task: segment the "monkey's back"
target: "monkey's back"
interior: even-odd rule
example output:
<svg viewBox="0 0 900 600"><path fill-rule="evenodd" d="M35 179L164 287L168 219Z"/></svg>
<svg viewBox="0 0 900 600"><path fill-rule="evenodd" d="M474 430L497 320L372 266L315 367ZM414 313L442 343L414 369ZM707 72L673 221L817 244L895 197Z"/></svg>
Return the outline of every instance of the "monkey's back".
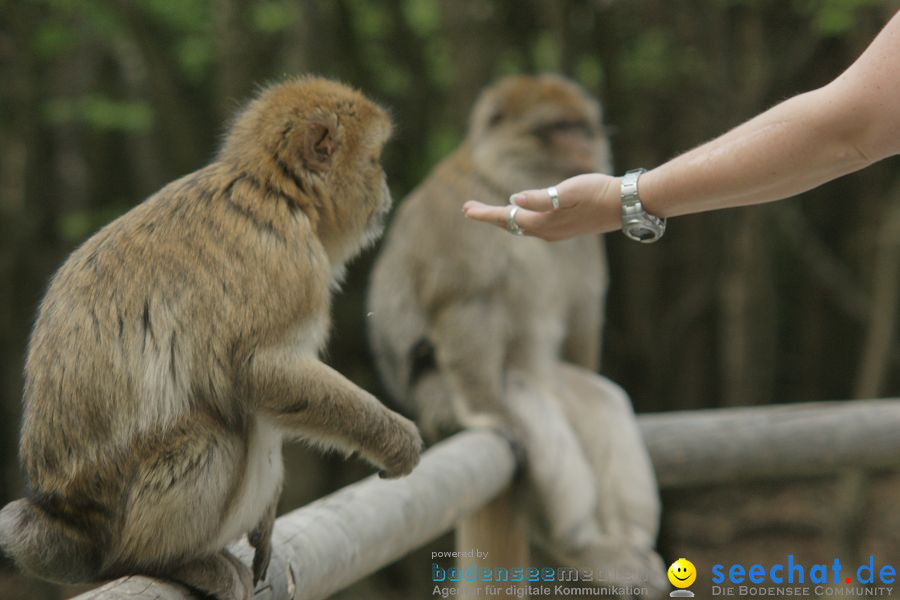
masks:
<svg viewBox="0 0 900 600"><path fill-rule="evenodd" d="M284 336L302 324L305 315L328 301L328 281L315 276L309 262L325 260L313 249L303 227L297 226L297 238L291 245L247 227L226 205L225 190L235 178L215 164L174 182L95 234L71 255L53 277L36 319L26 361L21 455L32 488L38 493L96 498L128 492L122 482L136 466L130 460L136 446L160 443L173 431L197 426L196 414L213 415L208 427L227 426L240 430L245 416L235 395L235 374L257 344ZM259 312L252 330L245 328L250 307Z"/></svg>

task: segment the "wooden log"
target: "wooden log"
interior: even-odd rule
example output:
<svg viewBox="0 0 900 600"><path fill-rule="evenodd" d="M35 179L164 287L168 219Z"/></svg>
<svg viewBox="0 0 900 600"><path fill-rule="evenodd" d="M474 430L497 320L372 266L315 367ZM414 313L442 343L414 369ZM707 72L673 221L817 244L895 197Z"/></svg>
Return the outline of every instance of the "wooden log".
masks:
<svg viewBox="0 0 900 600"><path fill-rule="evenodd" d="M463 519L456 528L456 549L461 553L476 550L485 551L489 554L483 559L467 558L457 558L457 567L463 571L474 562L480 568L486 569L528 567L530 563L528 522L525 513L515 508L516 504L513 487L509 487L481 508ZM491 598L527 600L528 596L524 593L527 581L509 583L494 583L490 585L502 588L501 593L491 595ZM475 592L482 597L487 596L484 582L478 581L470 583L463 581L458 585L472 590L480 587L482 592ZM505 592L508 588L513 588L510 593Z"/></svg>
<svg viewBox="0 0 900 600"><path fill-rule="evenodd" d="M514 455L505 439L490 431L472 431L459 434L426 451L421 464L409 477L392 482L369 478L279 518L274 532L275 550L265 588L257 593L256 598L311 600L322 599L450 530L463 517L487 503L509 485L516 467ZM767 406L639 415L639 422L662 488L736 483L741 481L826 475L848 468L878 469L900 466L900 399ZM131 599L183 600L190 597L184 587L135 576L118 580L82 595L78 599ZM246 562L251 561L252 549L243 542L232 549Z"/></svg>
<svg viewBox="0 0 900 600"><path fill-rule="evenodd" d="M808 477L835 473L847 467L875 469L900 465L900 399L890 399L763 406L650 414L639 416L639 423L662 488L671 488L734 483L751 480Z"/></svg>

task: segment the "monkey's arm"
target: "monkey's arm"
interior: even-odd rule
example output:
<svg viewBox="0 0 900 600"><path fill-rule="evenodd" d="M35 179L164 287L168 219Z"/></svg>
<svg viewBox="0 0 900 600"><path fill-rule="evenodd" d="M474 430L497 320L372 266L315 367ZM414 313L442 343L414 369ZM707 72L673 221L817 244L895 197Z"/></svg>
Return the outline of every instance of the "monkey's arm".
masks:
<svg viewBox="0 0 900 600"><path fill-rule="evenodd" d="M256 352L246 375L247 392L262 413L270 416L285 430L293 431L314 442L359 451L364 458L383 469L385 477L396 477L408 474L417 463L422 444L418 431L411 421L389 410L374 397L316 358L285 349L270 349Z"/></svg>

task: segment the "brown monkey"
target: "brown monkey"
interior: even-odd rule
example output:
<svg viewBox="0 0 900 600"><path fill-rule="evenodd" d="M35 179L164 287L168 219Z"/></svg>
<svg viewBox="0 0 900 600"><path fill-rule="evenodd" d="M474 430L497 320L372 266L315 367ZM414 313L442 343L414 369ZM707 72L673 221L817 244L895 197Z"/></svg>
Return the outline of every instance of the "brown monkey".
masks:
<svg viewBox="0 0 900 600"><path fill-rule="evenodd" d="M454 392L450 406L420 406L423 430L432 437L463 425L484 424L501 415L502 374L507 367L539 372L560 356L594 371L598 367L601 320L606 283L605 253L599 237L586 237L553 244L478 227L460 220L462 202L470 198L506 205L510 194L520 189L542 187L578 173L610 170L608 145L600 124L600 107L575 85L557 76L509 77L485 91L475 105L465 142L401 203L373 273L370 293L371 339L380 371L389 392L401 403L411 403L419 370L433 362L442 370Z"/></svg>
<svg viewBox="0 0 900 600"><path fill-rule="evenodd" d="M329 332L330 291L338 286L345 263L379 235L391 199L379 159L392 128L386 113L360 93L328 80L304 77L267 88L238 115L213 163L172 183L94 235L70 256L53 278L38 314L27 355L20 453L28 481L27 497L10 503L0 513L0 545L24 570L58 582L90 581L137 573L168 577L220 598L249 598L268 565L275 508L282 481L281 439L299 438L327 448L358 452L392 478L408 473L418 462L421 440L413 423L394 413L317 358ZM252 573L224 548L246 532L256 549Z"/></svg>
<svg viewBox="0 0 900 600"><path fill-rule="evenodd" d="M369 295L370 337L380 373L392 397L416 415L425 435L433 440L464 426L499 426L509 431L523 446L529 478L539 498L551 545L562 555L584 557L590 548L614 548L635 544L657 572L659 560L651 549L658 522L658 499L655 488L640 487L649 494L640 541L626 534L607 544L615 519L630 519L620 509L628 479L614 480L615 494L597 487L610 482L592 458L595 441L574 426L570 406L553 397L561 358L594 372L598 367L603 305L607 281L605 255L600 237L583 237L553 244L462 221L461 206L469 198L505 205L511 192L543 187L582 172L611 171L608 144L601 125L600 106L575 84L558 76L509 77L487 89L476 102L465 141L401 204L373 273ZM594 423L598 435L634 416L614 400L607 411L603 402L584 408L583 418L590 419L607 414L610 423ZM636 452L637 477L653 481L639 437L633 439L622 452ZM597 501L601 492L606 506Z"/></svg>

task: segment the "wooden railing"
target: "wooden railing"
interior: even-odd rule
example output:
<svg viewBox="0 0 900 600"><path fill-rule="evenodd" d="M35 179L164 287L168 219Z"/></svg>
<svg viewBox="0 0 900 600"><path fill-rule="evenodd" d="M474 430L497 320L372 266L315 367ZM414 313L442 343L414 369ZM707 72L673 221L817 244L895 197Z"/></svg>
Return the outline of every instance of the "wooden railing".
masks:
<svg viewBox="0 0 900 600"><path fill-rule="evenodd" d="M517 467L514 454L505 438L491 431L465 431L429 449L414 472L403 480L387 481L370 477L277 519L274 537L274 553L266 580L261 583L254 598L281 600L316 600L325 598L455 527L464 519L472 528L473 514L492 502L510 484ZM661 488L733 483L753 479L813 476L834 473L847 468L877 469L900 466L900 399L787 405L650 414L638 418ZM193 597L181 585L132 575L81 595L78 599L185 599ZM249 565L253 550L243 541L231 549ZM528 543L519 536L517 543Z"/></svg>

